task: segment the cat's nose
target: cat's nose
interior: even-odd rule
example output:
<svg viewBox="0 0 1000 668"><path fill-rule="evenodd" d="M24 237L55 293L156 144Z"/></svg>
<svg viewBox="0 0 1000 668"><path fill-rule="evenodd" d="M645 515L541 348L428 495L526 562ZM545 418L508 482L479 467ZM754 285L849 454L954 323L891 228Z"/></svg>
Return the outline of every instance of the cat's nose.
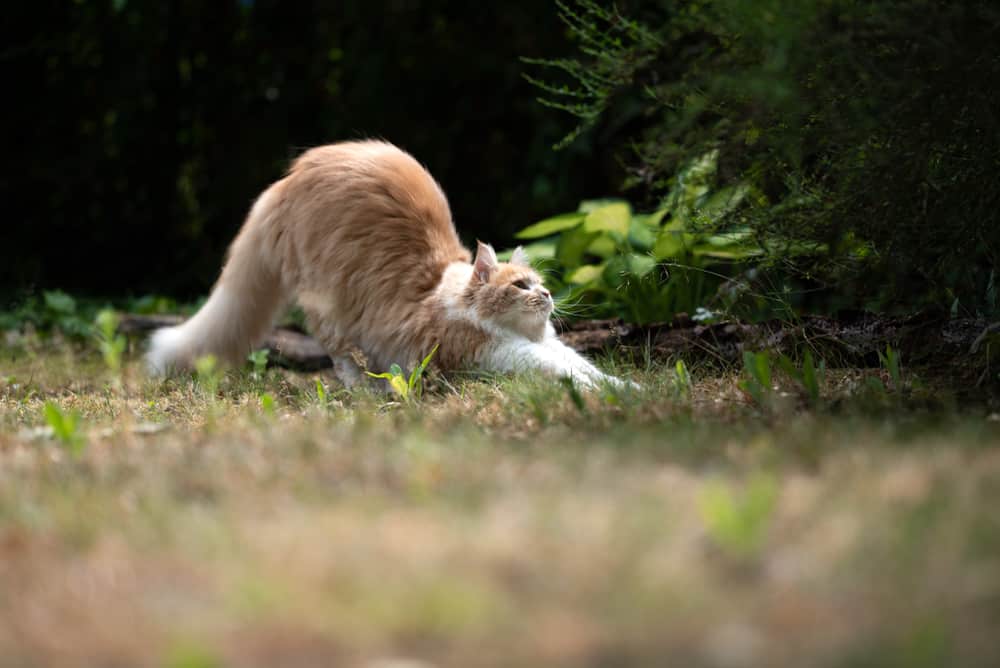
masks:
<svg viewBox="0 0 1000 668"><path fill-rule="evenodd" d="M543 297L550 298L551 300L551 295L549 291L545 288L541 288L540 291Z"/></svg>

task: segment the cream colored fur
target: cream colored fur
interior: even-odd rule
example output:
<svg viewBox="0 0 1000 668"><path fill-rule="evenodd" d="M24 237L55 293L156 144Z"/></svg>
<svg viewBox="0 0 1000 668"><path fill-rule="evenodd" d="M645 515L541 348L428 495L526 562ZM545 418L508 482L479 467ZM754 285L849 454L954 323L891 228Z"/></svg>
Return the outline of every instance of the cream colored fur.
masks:
<svg viewBox="0 0 1000 668"><path fill-rule="evenodd" d="M373 370L385 370L394 362L408 369L438 344L435 364L446 370L476 368L489 371L510 372L538 369L553 375L572 376L589 386L602 381L616 382L558 340L549 321L553 301L521 250L507 263L498 262L492 248L480 243L474 263L458 239L444 193L427 171L408 154L386 142L364 141L329 145L309 150L294 162L288 174L261 194L231 247L221 275L205 305L187 323L155 332L147 357L149 369L158 375L189 367L202 355L213 354L228 364L239 364L266 335L278 310L293 300L304 309L310 331L329 351L339 375L349 385L361 378L349 355L354 349L362 352Z"/></svg>

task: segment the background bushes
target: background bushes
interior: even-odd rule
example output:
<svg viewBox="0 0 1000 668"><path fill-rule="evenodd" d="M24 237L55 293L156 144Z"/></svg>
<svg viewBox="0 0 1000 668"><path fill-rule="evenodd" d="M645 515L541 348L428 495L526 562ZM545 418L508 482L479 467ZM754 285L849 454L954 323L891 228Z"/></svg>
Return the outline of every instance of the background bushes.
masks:
<svg viewBox="0 0 1000 668"><path fill-rule="evenodd" d="M999 186L996 175L1000 153L1000 50L997 45L1000 9L988 2L784 0L690 2L655 0L620 4L617 12L587 1L561 5L562 15L582 47L579 58L536 64L535 77L553 105L577 115L581 125L567 139L593 130L616 146L629 165L633 197L651 208L660 206L677 184L678 169L710 151L719 150L718 184L751 186L750 206L702 224L718 226L751 224L763 246L771 249L770 265L794 270L814 306L935 307L997 312L996 269L1000 263ZM823 253L801 254L806 247Z"/></svg>
<svg viewBox="0 0 1000 668"><path fill-rule="evenodd" d="M584 144L560 155L550 151L566 124L535 103L533 89L521 79L520 55L553 55L570 48L552 6L536 0L486 4L435 0L164 1L132 0L16 3L4 10L10 37L0 55L10 96L4 112L8 138L2 196L18 215L4 222L0 246L0 293L47 287L108 295L153 291L187 298L205 292L218 273L220 258L256 194L283 171L289 159L307 146L349 138L384 137L414 152L445 186L463 236L503 242L517 229L555 209L571 207L588 192L612 190L620 179L614 163L586 160L591 150Z"/></svg>
<svg viewBox="0 0 1000 668"><path fill-rule="evenodd" d="M218 271L220 257L253 198L302 148L333 140L379 135L400 144L424 161L448 191L462 235L507 244L517 230L540 218L575 209L580 200L626 193L639 214L670 209L692 164L712 154L709 194L738 188L742 204L714 217L686 211L684 224L703 234L752 231L761 291L785 291L790 305L804 309L933 307L961 312L996 313L1000 191L1000 50L996 47L1000 12L991 2L803 0L620 0L616 10L585 0L565 4L520 0L499 5L429 0L262 1L120 0L66 2L53 0L7 7L0 66L12 95L4 110L8 139L1 190L8 213L0 239L0 297L57 287L79 294L166 293L186 299L205 292ZM550 150L575 121L534 101L540 91L550 105L572 112L580 123L559 152ZM543 91L521 79L526 71Z"/></svg>

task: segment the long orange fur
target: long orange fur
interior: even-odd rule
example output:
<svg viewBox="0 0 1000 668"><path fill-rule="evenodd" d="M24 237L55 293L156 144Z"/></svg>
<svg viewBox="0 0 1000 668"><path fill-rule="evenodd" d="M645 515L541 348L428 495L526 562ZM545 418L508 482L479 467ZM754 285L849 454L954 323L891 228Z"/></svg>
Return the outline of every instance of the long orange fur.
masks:
<svg viewBox="0 0 1000 668"><path fill-rule="evenodd" d="M382 141L357 141L312 148L294 161L287 175L260 194L232 245L220 277L204 307L183 325L155 332L147 359L156 374L190 367L199 356L213 354L229 364L240 363L266 335L278 310L295 300L304 310L310 331L329 352L341 377L349 384L359 379L348 354L357 348L366 356L370 367L381 371L394 362L408 368L437 345L436 364L446 370L475 367L505 371L533 367L592 380L604 377L593 366L558 344L548 320L552 307L551 297L521 251L508 263L498 263L491 247L480 244L474 264L458 238L445 194L429 173L409 154Z"/></svg>

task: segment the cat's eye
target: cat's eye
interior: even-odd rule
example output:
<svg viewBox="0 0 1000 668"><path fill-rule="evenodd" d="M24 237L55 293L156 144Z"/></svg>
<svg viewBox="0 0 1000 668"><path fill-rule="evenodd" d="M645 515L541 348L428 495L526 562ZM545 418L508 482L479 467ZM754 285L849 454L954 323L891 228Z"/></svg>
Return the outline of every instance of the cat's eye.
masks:
<svg viewBox="0 0 1000 668"><path fill-rule="evenodd" d="M528 291L529 287L526 281L522 280L517 280L511 284L519 289Z"/></svg>

